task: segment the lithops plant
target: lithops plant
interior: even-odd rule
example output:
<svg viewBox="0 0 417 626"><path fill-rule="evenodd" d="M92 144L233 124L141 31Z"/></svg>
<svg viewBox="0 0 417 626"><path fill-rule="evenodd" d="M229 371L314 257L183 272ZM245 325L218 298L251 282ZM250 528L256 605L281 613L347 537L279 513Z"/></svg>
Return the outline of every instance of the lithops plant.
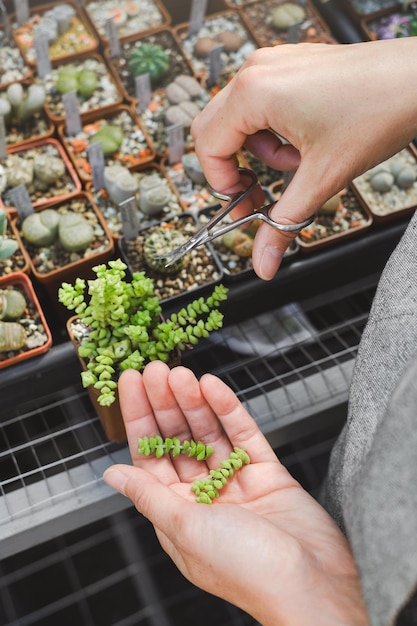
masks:
<svg viewBox="0 0 417 626"><path fill-rule="evenodd" d="M27 339L26 331L22 324L15 322L10 322L0 321L0 351L3 352L15 351L19 350L25 346Z"/></svg>
<svg viewBox="0 0 417 626"><path fill-rule="evenodd" d="M0 319L5 321L16 320L21 317L25 310L27 305L24 295L16 289L4 289L0 290Z"/></svg>
<svg viewBox="0 0 417 626"><path fill-rule="evenodd" d="M160 184L140 194L139 201L139 206L144 215L153 216L161 214L163 210L170 202L172 195L167 186Z"/></svg>
<svg viewBox="0 0 417 626"><path fill-rule="evenodd" d="M271 15L269 22L272 27L280 31L289 29L292 26L306 19L306 13L304 8L299 4L291 2L284 2L275 9Z"/></svg>
<svg viewBox="0 0 417 626"><path fill-rule="evenodd" d="M27 306L26 300L23 294L16 289L11 288L0 290L0 351L14 351L19 350L25 345L27 338L26 331L22 324L16 322L23 314Z"/></svg>
<svg viewBox="0 0 417 626"><path fill-rule="evenodd" d="M57 239L64 250L71 252L79 252L85 250L94 238L94 231L92 227L82 215L76 213L70 212L66 214L61 214L54 209L45 209L39 212L35 212L27 216L23 221L21 227L23 237L30 243L38 247L47 247L53 245Z"/></svg>
<svg viewBox="0 0 417 626"><path fill-rule="evenodd" d="M97 72L90 68L80 68L73 64L69 64L65 65L62 65L58 70L56 85L55 86L59 93L64 94L71 92L74 92L82 98L87 99L92 96L98 85L99 80Z"/></svg>
<svg viewBox="0 0 417 626"><path fill-rule="evenodd" d="M52 155L50 155L46 154L39 154L33 162L33 170L36 187L41 190L45 190L51 185L64 176L66 169L64 161L59 157Z"/></svg>
<svg viewBox="0 0 417 626"><path fill-rule="evenodd" d="M34 212L25 217L22 223L21 228L23 236L28 242L38 247L49 246L53 244L57 236L60 217L57 211L53 209L45 209L39 212Z"/></svg>
<svg viewBox="0 0 417 626"><path fill-rule="evenodd" d="M5 178L6 184L5 188L9 187L13 188L19 185L31 185L34 178L34 163L32 159L22 159L16 154L9 154L5 162Z"/></svg>
<svg viewBox="0 0 417 626"><path fill-rule="evenodd" d="M399 188L405 190L411 188L417 179L417 167L412 165L406 161L400 156L398 156L377 166L368 172L369 180L371 187L376 191L383 193L389 192L395 184Z"/></svg>
<svg viewBox="0 0 417 626"><path fill-rule="evenodd" d="M135 77L144 74L148 74L152 83L157 84L160 79L168 73L170 65L168 55L160 45L145 42L139 47L132 50L128 59L128 68L131 75Z"/></svg>
<svg viewBox="0 0 417 626"><path fill-rule="evenodd" d="M0 98L0 115L3 115L6 121L6 125L10 123L23 123L42 111L45 102L46 94L45 88L41 85L33 84L27 87L24 86L20 83L12 83Z"/></svg>
<svg viewBox="0 0 417 626"><path fill-rule="evenodd" d="M254 241L252 237L242 229L235 228L222 236L221 240L222 244L232 251L240 257L250 257L252 253L253 245Z"/></svg>
<svg viewBox="0 0 417 626"><path fill-rule="evenodd" d="M169 257L167 255L179 246L186 242L186 237L176 229L162 226L154 229L145 237L143 248L143 252L145 263L152 269L160 273L167 274L173 274L178 272L185 267L186 267L189 261L189 255L186 255L168 267L165 267Z"/></svg>
<svg viewBox="0 0 417 626"><path fill-rule="evenodd" d="M104 156L111 156L119 150L124 138L124 134L121 128L115 125L107 124L100 129L90 140L91 143L95 143L100 142Z"/></svg>
<svg viewBox="0 0 417 626"><path fill-rule="evenodd" d="M90 244L94 238L94 231L91 225L82 215L70 212L61 216L59 222L59 229L58 233L61 246L68 252L80 252L86 249Z"/></svg>
<svg viewBox="0 0 417 626"><path fill-rule="evenodd" d="M198 158L195 153L185 153L182 157L181 161L185 171L189 178L195 183L201 185L205 185L207 182L202 167Z"/></svg>
<svg viewBox="0 0 417 626"><path fill-rule="evenodd" d="M135 197L138 189L138 183L136 179L126 167L119 165L111 165L104 168L104 182L105 188L110 198L115 204L119 204L124 201L132 197Z"/></svg>
<svg viewBox="0 0 417 626"><path fill-rule="evenodd" d="M8 258L14 254L18 247L16 240L7 237L7 218L6 211L0 207L0 261Z"/></svg>

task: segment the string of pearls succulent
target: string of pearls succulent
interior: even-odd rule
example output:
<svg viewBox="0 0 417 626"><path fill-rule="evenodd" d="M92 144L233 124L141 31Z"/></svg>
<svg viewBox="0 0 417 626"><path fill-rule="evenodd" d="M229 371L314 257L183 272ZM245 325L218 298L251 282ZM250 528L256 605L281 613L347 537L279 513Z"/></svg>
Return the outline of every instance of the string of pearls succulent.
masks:
<svg viewBox="0 0 417 626"><path fill-rule="evenodd" d="M202 479L196 479L193 483L191 489L195 494L197 503L211 504L214 498L219 497L220 492L237 470L250 463L250 458L247 452L242 448L238 447L234 447L228 458L222 461L218 468L210 470L208 476ZM157 459L170 454L174 457L180 455L184 455L195 458L199 461L205 461L212 455L214 450L212 446L207 445L200 441L188 440L180 441L177 437L163 439L159 434L151 437L146 436L138 439L137 448L137 453L140 455L149 456L154 454Z"/></svg>

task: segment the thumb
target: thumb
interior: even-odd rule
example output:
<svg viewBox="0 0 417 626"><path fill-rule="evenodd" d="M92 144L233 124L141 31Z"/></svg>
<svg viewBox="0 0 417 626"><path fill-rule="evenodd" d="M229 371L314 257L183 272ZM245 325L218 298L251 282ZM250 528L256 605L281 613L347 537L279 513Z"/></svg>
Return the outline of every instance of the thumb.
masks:
<svg viewBox="0 0 417 626"><path fill-rule="evenodd" d="M103 478L107 485L129 498L141 514L168 536L173 532L170 521L186 514L187 507L193 504L173 491L170 487L160 482L155 476L140 468L122 464L109 467L103 474Z"/></svg>
<svg viewBox="0 0 417 626"><path fill-rule="evenodd" d="M302 223L315 214L328 199L343 188L343 182L335 177L324 174L321 177L317 165L312 159L304 158L287 188L270 211L270 217L275 221L284 225L294 225ZM273 278L280 265L287 247L300 231L287 232L276 229L267 224L261 224L255 238L252 255L253 267L258 276L264 280L269 280ZM327 168L322 168L325 172Z"/></svg>

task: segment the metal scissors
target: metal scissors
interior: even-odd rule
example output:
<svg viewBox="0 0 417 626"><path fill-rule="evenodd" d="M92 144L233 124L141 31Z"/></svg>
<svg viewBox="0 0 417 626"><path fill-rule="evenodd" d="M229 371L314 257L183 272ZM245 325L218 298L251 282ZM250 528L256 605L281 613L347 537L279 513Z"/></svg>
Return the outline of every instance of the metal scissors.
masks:
<svg viewBox="0 0 417 626"><path fill-rule="evenodd" d="M168 261L165 266L168 267L173 264L193 249L201 245L203 245L217 238L234 229L257 219L264 221L272 227L281 231L290 232L298 231L304 228L313 222L316 216L315 214L310 217L303 222L291 225L281 224L272 219L269 214L276 201L255 209L252 213L223 225L218 225L239 203L252 194L258 184L258 180L256 175L252 170L242 167L238 168L240 173L250 178L250 182L248 186L245 190L237 192L231 196L222 194L209 187L209 192L216 198L229 203L219 209L211 219L194 235L188 241L162 256Z"/></svg>

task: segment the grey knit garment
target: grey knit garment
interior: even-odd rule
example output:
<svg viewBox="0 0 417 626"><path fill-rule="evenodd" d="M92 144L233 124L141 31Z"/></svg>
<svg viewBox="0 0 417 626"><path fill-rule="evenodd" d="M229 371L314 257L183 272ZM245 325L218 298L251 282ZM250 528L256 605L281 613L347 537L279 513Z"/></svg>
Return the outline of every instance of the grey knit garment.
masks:
<svg viewBox="0 0 417 626"><path fill-rule="evenodd" d="M367 605L372 626L384 626L396 623L396 617L401 608L413 594L417 583L417 219L415 213L407 229L383 271L361 341L351 384L347 423L332 452L324 500L325 507L348 536L359 569L364 597Z"/></svg>

